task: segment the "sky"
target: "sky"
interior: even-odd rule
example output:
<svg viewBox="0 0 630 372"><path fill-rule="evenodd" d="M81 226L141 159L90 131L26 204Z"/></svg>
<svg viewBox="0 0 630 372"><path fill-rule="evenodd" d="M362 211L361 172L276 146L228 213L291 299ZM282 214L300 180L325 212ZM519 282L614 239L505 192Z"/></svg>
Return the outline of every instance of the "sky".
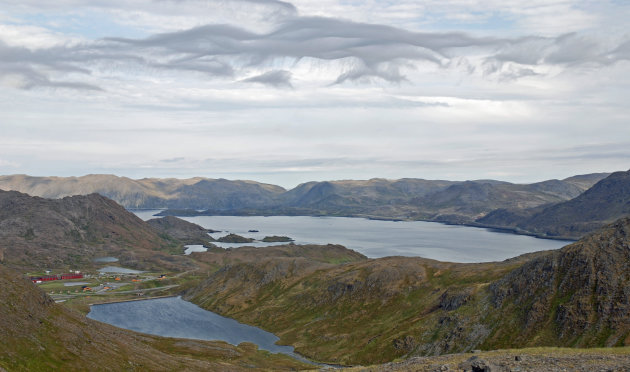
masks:
<svg viewBox="0 0 630 372"><path fill-rule="evenodd" d="M588 173L630 169L630 53L630 1L518 0L215 0L0 0L0 174L26 174L38 176L75 176L104 173L135 178L152 177L249 179L292 187L305 181L372 178L483 179L530 182Z"/></svg>

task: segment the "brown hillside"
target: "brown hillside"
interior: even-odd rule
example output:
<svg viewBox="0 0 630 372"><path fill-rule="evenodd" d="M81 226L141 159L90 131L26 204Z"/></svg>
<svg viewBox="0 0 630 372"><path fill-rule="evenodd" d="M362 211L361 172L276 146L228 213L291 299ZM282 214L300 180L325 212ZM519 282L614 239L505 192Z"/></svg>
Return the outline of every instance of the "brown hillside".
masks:
<svg viewBox="0 0 630 372"><path fill-rule="evenodd" d="M53 200L30 196L17 192L0 191L0 251L5 264L22 269L35 270L47 268L74 268L91 267L93 258L101 256L117 256L122 264L141 269L165 268L175 270L194 266L187 258L173 256L169 253L181 252L181 243L165 235L161 235L140 219L113 201L98 194L69 197Z"/></svg>

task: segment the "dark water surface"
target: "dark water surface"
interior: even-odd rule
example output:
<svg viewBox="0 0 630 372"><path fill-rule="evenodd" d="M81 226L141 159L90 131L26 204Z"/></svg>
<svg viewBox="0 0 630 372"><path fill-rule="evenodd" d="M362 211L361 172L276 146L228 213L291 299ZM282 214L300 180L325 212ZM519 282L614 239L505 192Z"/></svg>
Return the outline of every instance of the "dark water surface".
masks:
<svg viewBox="0 0 630 372"><path fill-rule="evenodd" d="M282 353L296 357L291 346L281 346L274 343L280 339L276 336L259 328L240 323L234 320L203 309L178 297L164 298L96 305L92 305L87 317L122 328L144 333L167 337L186 338L204 340L222 340L234 345L244 342L249 342L257 344L259 348L275 353Z"/></svg>
<svg viewBox="0 0 630 372"><path fill-rule="evenodd" d="M526 253L544 250L557 249L572 242L559 240L540 239L529 236L504 233L489 229L419 221L384 221L359 218L290 216L252 217L218 216L182 217L206 228L222 231L211 235L216 238L225 235L229 232L256 239L260 239L272 235L285 235L295 239L295 244L340 244L357 251L371 258L390 256L418 256L442 261L459 262L477 262L500 261ZM256 242L245 244L214 243L223 247L233 247L245 245L264 246L273 244ZM134 211L138 216L146 220L152 218L157 211ZM249 230L260 230L256 233L250 233Z"/></svg>

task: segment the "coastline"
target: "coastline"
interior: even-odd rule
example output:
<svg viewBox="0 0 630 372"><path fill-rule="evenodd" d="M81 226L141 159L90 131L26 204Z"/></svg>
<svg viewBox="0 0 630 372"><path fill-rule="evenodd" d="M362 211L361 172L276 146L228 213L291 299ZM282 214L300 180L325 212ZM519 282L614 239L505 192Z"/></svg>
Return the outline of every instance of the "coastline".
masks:
<svg viewBox="0 0 630 372"><path fill-rule="evenodd" d="M513 227L482 224L475 222L459 222L431 219L384 216L365 214L335 214L313 213L294 213L290 214L282 213L266 213L259 211L205 211L201 212L189 210L171 209L161 209L161 212L154 216L159 217L169 216L182 217L213 216L248 217L269 217L273 216L292 217L296 216L309 217L331 217L354 218L361 218L369 220L398 222L411 221L417 221L437 223L456 226L463 226L487 229L499 233L506 233L516 235L530 236L538 239L555 240L561 240L575 242L580 238L563 236L551 236L532 232ZM132 211L141 209L129 209Z"/></svg>

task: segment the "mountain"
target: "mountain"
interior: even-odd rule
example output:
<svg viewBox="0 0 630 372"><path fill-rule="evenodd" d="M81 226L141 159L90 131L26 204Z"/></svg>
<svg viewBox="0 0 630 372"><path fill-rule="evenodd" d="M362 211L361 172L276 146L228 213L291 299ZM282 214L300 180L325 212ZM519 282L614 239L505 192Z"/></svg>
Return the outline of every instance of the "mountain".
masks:
<svg viewBox="0 0 630 372"><path fill-rule="evenodd" d="M265 370L293 370L309 367L284 355L257 351L252 344L231 345L221 342L166 338L135 333L89 319L78 313L59 305L29 281L0 263L0 333L2 337L2 346L0 350L0 371L49 371L56 370L89 371L222 371Z"/></svg>
<svg viewBox="0 0 630 372"><path fill-rule="evenodd" d="M582 194L570 200L543 208L527 210L497 210L478 220L478 223L495 226L514 228L543 236L577 238L619 218L630 215L630 170L625 172L615 172L597 183Z"/></svg>
<svg viewBox="0 0 630 372"><path fill-rule="evenodd" d="M290 258L258 247L258 257L250 259L222 259L210 254L197 254L200 260L211 260L220 268L185 294L186 298L208 309L269 330L281 338L281 342L294 345L297 351L315 360L345 364L368 364L381 363L400 358L482 350L543 346L593 347L630 345L630 218L624 218L560 250L532 253L501 262L473 264L446 263L415 257L392 257L354 260L340 264L307 258L307 248Z"/></svg>
<svg viewBox="0 0 630 372"><path fill-rule="evenodd" d="M475 220L497 209L524 209L566 201L577 196L606 174L594 174L563 180L551 180L530 184L519 184L490 180L483 180L459 182L435 180L409 179L394 180L374 179L363 181L329 181L304 183L286 192L279 197L279 204L258 208L251 207L233 210L208 210L203 212L189 211L164 211L163 215L323 215L397 219L410 219L473 224Z"/></svg>
<svg viewBox="0 0 630 372"><path fill-rule="evenodd" d="M4 264L21 269L36 270L51 268L75 269L85 267L92 267L94 258L104 256L113 256L118 258L121 264L140 269L168 269L177 270L195 266L189 259L170 253L181 253L182 243L170 236L158 233L149 225L110 199L97 194L51 199L35 197L13 191L0 191L0 257Z"/></svg>
<svg viewBox="0 0 630 372"><path fill-rule="evenodd" d="M148 178L137 180L111 175L88 175L80 177L34 177L23 175L12 175L10 176L0 176L0 189L19 191L30 195L48 198L59 198L67 196L97 193L112 199L127 208L152 208L231 209L249 207L258 207L274 203L276 196L286 191L278 186L248 181L231 181L220 179L193 178L189 179L166 179Z"/></svg>
<svg viewBox="0 0 630 372"><path fill-rule="evenodd" d="M470 222L494 210L501 208L509 208L524 209L568 200L577 196L584 191L578 184L557 180L551 180L532 184L514 184L505 182L471 181L462 182L426 196L414 199L412 203L417 205L433 220L443 220L449 222Z"/></svg>
<svg viewBox="0 0 630 372"><path fill-rule="evenodd" d="M109 175L89 175L81 177L31 177L22 175L0 176L0 189L14 190L44 197L55 198L78 194L99 193L116 201L127 208L168 208L162 215L192 216L197 215L321 215L398 219L427 220L454 223L473 224L477 220L498 209L527 213L527 209L563 202L576 197L608 174L599 173L572 177L562 180L551 180L529 184L514 184L495 180L455 181L415 179L408 178L396 180L380 179L307 182L288 191L278 186L248 181L232 181L221 179L192 178L184 180L172 179L145 179L137 180Z"/></svg>

